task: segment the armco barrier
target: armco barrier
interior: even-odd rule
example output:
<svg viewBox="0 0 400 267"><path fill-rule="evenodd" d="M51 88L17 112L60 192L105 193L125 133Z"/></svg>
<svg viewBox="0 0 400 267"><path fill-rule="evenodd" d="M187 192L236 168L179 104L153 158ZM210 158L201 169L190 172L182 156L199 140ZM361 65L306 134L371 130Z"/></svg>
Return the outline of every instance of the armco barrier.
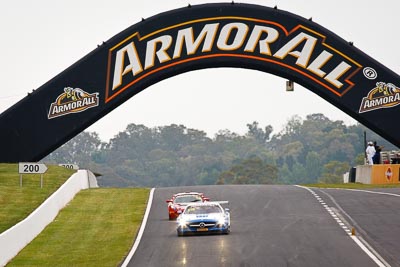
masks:
<svg viewBox="0 0 400 267"><path fill-rule="evenodd" d="M0 235L0 266L3 266L14 257L44 229L47 225L53 221L61 209L65 207L67 203L69 203L80 190L98 186L94 174L87 170L79 170L74 174L55 192L25 219L1 234Z"/></svg>

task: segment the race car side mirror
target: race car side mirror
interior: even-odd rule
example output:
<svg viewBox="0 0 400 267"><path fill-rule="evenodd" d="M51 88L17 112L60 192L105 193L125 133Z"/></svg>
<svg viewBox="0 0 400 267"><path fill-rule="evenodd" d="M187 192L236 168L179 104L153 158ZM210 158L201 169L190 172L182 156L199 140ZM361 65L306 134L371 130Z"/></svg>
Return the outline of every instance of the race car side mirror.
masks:
<svg viewBox="0 0 400 267"><path fill-rule="evenodd" d="M206 198L205 196L204 201L210 201L210 198Z"/></svg>
<svg viewBox="0 0 400 267"><path fill-rule="evenodd" d="M166 203L171 203L173 201L171 200L166 200Z"/></svg>

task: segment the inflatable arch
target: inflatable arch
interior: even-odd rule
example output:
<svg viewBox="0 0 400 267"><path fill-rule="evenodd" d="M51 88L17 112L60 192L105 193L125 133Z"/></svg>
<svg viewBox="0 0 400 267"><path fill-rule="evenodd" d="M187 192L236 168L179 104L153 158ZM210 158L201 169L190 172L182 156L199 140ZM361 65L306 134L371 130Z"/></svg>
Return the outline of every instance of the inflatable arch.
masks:
<svg viewBox="0 0 400 267"><path fill-rule="evenodd" d="M302 85L396 145L400 146L400 126L395 121L400 102L400 81L399 76L330 31L311 21L290 13L273 8L249 4L222 3L191 6L166 12L142 21L121 32L4 112L0 116L0 146L2 150L0 162L38 161L140 91L166 78L197 69L224 67L234 67L258 70L280 76Z"/></svg>

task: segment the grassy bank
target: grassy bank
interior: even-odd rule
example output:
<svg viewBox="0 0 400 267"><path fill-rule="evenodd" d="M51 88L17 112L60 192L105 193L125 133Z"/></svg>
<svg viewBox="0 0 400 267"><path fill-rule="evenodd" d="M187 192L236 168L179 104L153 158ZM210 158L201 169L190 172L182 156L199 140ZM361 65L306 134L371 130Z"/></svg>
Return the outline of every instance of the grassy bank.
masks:
<svg viewBox="0 0 400 267"><path fill-rule="evenodd" d="M150 189L137 188L105 189L100 188L84 190L77 194L67 207L62 210L54 221L34 240L17 255L7 266L117 266L128 253L142 220L144 213Z"/></svg>
<svg viewBox="0 0 400 267"><path fill-rule="evenodd" d="M43 202L47 198L63 184L74 172L65 168L57 166L48 166L48 170L43 176L43 188L40 187L41 175L33 174L24 174L22 177L22 188L20 185L20 177L18 173L18 164L0 164L0 233L3 232L25 218Z"/></svg>

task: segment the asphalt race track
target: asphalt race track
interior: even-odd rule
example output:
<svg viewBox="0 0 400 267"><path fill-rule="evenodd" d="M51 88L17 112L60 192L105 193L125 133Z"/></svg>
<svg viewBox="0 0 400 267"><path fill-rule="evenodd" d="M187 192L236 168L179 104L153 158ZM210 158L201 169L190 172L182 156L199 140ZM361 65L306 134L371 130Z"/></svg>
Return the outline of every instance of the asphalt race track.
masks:
<svg viewBox="0 0 400 267"><path fill-rule="evenodd" d="M342 214L347 221L356 228L357 233L371 245L388 264L393 267L400 267L400 188L382 188L380 189L356 190L320 189L315 190L327 203L330 206L337 207L340 214Z"/></svg>
<svg viewBox="0 0 400 267"><path fill-rule="evenodd" d="M241 185L239 186L205 186L173 188L159 188L155 190L153 201L147 224L140 243L128 266L252 266L336 266L364 266L379 266L352 239L309 190L294 186L262 185ZM203 192L213 200L228 200L231 213L231 235L211 235L176 237L176 222L168 220L167 205L165 201L174 193L182 192L191 190ZM383 196L351 191L339 191L312 189L333 206L338 204L337 212L340 212L340 205L332 195L337 194L349 194L343 201L351 205L349 200L354 193L374 198ZM363 232L368 234L367 239L375 239L376 221L364 226L364 222L368 216L361 214L354 219L350 213L351 218ZM394 256L390 253L400 247L398 246L389 251L385 251L384 256ZM400 202L400 198L391 196L396 201ZM357 207L354 203L352 207L357 211ZM373 245L380 244L378 239ZM362 201L362 196L355 201ZM371 232L367 231L372 224ZM390 221L395 225L398 221ZM387 261L393 263L392 258Z"/></svg>

